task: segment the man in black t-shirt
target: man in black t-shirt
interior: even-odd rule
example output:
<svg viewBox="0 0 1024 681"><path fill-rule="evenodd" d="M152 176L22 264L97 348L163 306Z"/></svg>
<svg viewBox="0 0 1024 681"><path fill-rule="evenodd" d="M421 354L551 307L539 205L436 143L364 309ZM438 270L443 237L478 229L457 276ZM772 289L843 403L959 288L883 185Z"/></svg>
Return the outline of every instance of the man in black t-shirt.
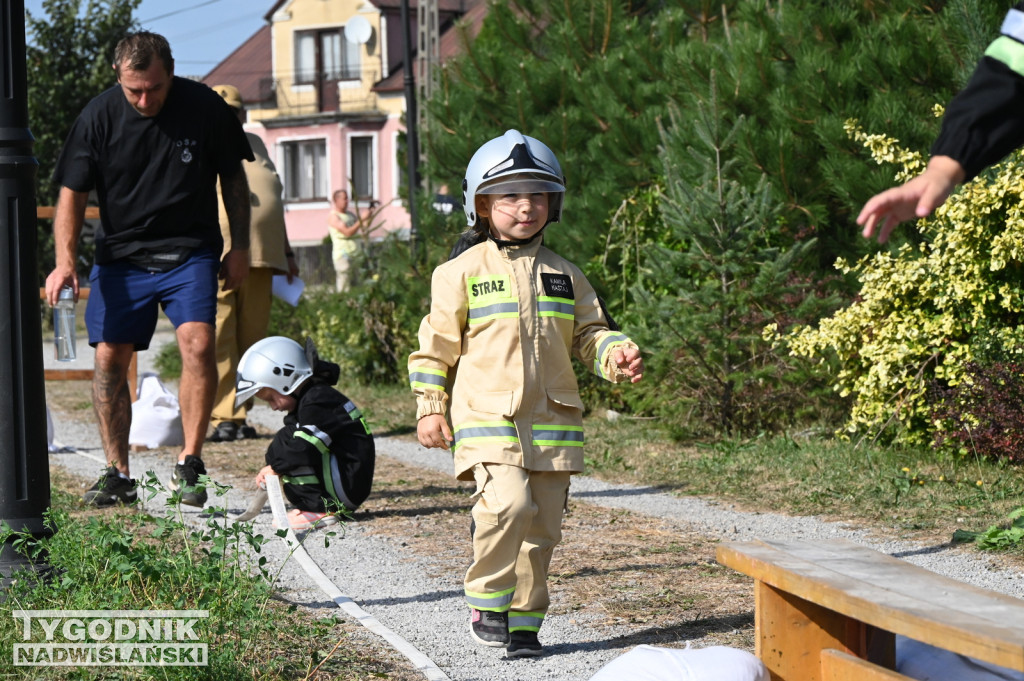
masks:
<svg viewBox="0 0 1024 681"><path fill-rule="evenodd" d="M79 288L75 265L89 191L96 190L100 210L86 319L90 345L96 348L93 390L94 407L109 467L83 499L96 507L133 502L137 497L128 462L131 403L127 373L133 351L148 348L161 307L174 325L183 363L179 394L185 443L171 476L171 487L181 490L181 502L202 507L208 495L197 479L206 472L200 454L209 421L217 376L214 351L214 328L219 275L225 291L235 289L247 276L249 259L249 192L241 161L254 159L240 123L221 97L205 85L174 76L171 49L163 36L141 31L124 37L116 46L114 64L118 84L93 99L76 119L57 164L53 179L61 185L54 222L56 264L46 281L47 301L53 306L62 287L72 286L77 300ZM232 238L232 249L219 261L223 244L218 220L216 182L220 178Z"/></svg>

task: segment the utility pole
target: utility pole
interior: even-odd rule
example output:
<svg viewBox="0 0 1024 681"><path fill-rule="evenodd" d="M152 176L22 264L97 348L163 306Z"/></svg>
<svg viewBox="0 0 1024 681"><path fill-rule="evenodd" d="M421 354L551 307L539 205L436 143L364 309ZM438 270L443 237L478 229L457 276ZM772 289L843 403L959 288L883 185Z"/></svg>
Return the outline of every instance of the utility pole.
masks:
<svg viewBox="0 0 1024 681"><path fill-rule="evenodd" d="M406 102L407 154L407 177L408 211L410 215L410 241L412 253L415 258L417 248L417 222L416 195L419 185L419 175L418 171L419 151L417 130L418 122L413 70L411 30L409 12L409 0L401 0L401 10L400 17L403 28L404 86Z"/></svg>
<svg viewBox="0 0 1024 681"><path fill-rule="evenodd" d="M0 3L0 183L0 248L5 256L0 258L0 387L0 493L0 520L13 530L26 532L38 538L52 534L44 524L43 515L51 503L43 380L42 339L39 311L35 182L38 164L33 154L34 139L28 125L25 19L24 0L10 0ZM0 543L0 579L6 589L14 572L34 566L14 549L11 541ZM46 568L37 564L35 570Z"/></svg>
<svg viewBox="0 0 1024 681"><path fill-rule="evenodd" d="M417 123L420 131L425 131L427 115L424 103L430 100L437 89L440 63L439 34L439 17L438 0L418 0L418 46L416 59L417 97L419 102ZM426 149L420 151L420 161L426 161Z"/></svg>

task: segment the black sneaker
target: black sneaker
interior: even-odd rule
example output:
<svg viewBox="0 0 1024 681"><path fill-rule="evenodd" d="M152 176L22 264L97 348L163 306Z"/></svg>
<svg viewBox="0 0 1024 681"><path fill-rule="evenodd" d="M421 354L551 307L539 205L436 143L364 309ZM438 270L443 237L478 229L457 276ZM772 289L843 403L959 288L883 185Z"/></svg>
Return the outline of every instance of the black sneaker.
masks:
<svg viewBox="0 0 1024 681"><path fill-rule="evenodd" d="M508 621L507 612L495 612L472 609L470 632L473 639L481 645L492 647L503 647L509 644Z"/></svg>
<svg viewBox="0 0 1024 681"><path fill-rule="evenodd" d="M229 442L238 439L239 426L235 422L229 421L223 421L216 426L211 434L207 437L207 441L212 442Z"/></svg>
<svg viewBox="0 0 1024 681"><path fill-rule="evenodd" d="M187 455L184 461L176 464L174 468L170 482L171 490L181 490L181 503L188 505L201 507L206 503L208 496L204 485L198 484L199 475L205 475L206 471L203 461L198 457L191 455Z"/></svg>
<svg viewBox="0 0 1024 681"><path fill-rule="evenodd" d="M244 423L238 426L236 436L236 440L253 439L258 438L258 434L255 428Z"/></svg>
<svg viewBox="0 0 1024 681"><path fill-rule="evenodd" d="M510 633L510 640L506 650L506 658L538 657L544 654L543 646L539 642L537 632L531 631L517 630Z"/></svg>
<svg viewBox="0 0 1024 681"><path fill-rule="evenodd" d="M123 478L115 467L109 467L92 487L84 493L83 498L84 503L99 507L108 507L119 503L124 504L131 504L137 502L136 482L132 479Z"/></svg>

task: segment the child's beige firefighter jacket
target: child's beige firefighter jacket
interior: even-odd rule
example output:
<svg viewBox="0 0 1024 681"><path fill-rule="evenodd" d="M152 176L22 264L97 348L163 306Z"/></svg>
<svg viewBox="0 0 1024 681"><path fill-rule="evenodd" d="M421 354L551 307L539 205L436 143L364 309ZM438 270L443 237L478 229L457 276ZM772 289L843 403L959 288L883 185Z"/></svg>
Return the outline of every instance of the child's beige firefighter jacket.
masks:
<svg viewBox="0 0 1024 681"><path fill-rule="evenodd" d="M577 267L543 246L539 237L527 245L500 248L491 239L475 246L433 271L430 312L419 328L420 349L409 357L410 382L417 397L417 419L430 414L444 414L449 406L455 439L454 450L455 475L461 479L472 480L472 466L481 462L509 464L536 471L583 471L582 403L571 363L573 355L613 383L626 378L610 358L614 347L636 347L625 335L609 329L608 320L591 285Z"/></svg>

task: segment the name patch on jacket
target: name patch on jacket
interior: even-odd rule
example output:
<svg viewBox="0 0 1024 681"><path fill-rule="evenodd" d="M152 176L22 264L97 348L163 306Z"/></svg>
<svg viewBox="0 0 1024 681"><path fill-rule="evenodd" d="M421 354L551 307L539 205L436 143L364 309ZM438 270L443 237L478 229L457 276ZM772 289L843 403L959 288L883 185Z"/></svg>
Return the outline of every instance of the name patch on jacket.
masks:
<svg viewBox="0 0 1024 681"><path fill-rule="evenodd" d="M574 299L574 293L572 281L569 275L557 273L540 273L544 295L559 298Z"/></svg>
<svg viewBox="0 0 1024 681"><path fill-rule="evenodd" d="M486 299L501 298L512 298L511 284L509 275L499 274L468 278L467 282L469 302L472 305Z"/></svg>

